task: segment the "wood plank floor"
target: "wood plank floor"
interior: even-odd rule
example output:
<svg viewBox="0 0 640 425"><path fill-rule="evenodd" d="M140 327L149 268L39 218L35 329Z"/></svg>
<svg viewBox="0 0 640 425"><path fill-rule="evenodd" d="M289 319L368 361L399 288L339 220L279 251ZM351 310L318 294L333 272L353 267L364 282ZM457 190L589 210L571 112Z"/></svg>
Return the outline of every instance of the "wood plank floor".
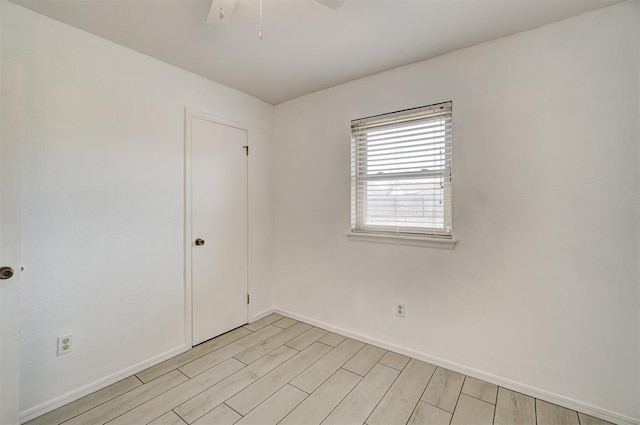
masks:
<svg viewBox="0 0 640 425"><path fill-rule="evenodd" d="M329 425L429 425L536 424L607 425L604 421L496 386L492 384L342 336L274 313L255 322L229 332L155 366L33 420L27 425L86 425L95 424L124 425L232 425L273 425L277 424L306 425L320 424Z"/></svg>

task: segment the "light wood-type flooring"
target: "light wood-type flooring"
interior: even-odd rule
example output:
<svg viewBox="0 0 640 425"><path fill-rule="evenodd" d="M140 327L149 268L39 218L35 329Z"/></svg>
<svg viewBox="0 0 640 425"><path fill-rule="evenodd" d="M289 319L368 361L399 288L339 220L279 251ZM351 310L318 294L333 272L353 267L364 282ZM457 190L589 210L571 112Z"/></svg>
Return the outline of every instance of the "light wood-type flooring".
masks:
<svg viewBox="0 0 640 425"><path fill-rule="evenodd" d="M47 424L84 425L98 424L121 425L214 425L283 424L366 425L420 424L447 425L519 424L528 425L603 425L607 422L442 368L333 333L274 313L255 322L236 329L197 346L186 352L31 421L29 425Z"/></svg>

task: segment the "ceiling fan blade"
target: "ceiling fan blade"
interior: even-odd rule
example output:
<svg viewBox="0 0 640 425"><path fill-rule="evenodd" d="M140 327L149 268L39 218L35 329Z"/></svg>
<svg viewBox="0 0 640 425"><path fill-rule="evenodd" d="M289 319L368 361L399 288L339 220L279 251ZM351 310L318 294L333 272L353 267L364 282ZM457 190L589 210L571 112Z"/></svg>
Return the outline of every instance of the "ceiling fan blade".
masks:
<svg viewBox="0 0 640 425"><path fill-rule="evenodd" d="M236 0L212 0L211 6L208 14L206 22L211 25L219 25L225 23L229 21L234 9L236 4Z"/></svg>
<svg viewBox="0 0 640 425"><path fill-rule="evenodd" d="M315 0L318 2L334 10L339 8L344 2L344 0Z"/></svg>

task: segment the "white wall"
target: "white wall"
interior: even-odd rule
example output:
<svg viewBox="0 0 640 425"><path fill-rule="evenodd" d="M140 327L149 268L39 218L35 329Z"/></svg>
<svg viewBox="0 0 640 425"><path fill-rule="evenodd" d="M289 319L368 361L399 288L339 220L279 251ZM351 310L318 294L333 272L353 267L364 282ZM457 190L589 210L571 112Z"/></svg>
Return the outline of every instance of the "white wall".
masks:
<svg viewBox="0 0 640 425"><path fill-rule="evenodd" d="M275 305L283 310L410 350L498 382L511 381L518 389L576 406L619 420L640 418L638 378L639 299L638 257L638 44L636 2L628 2L315 93L275 106L276 253L275 258ZM454 232L459 241L454 251L347 241L345 233L349 226L350 198L350 119L452 100L454 109ZM394 317L393 302L406 302L406 318Z"/></svg>
<svg viewBox="0 0 640 425"><path fill-rule="evenodd" d="M15 270L12 279L0 281L0 424L9 424L16 423L19 413L17 388L19 384L19 366L20 340L19 330L20 260L20 197L21 185L20 156L19 105L5 104L5 99L14 99L19 95L20 85L14 64L10 62L3 62L0 55L1 92L0 113L0 266L9 266ZM0 0L0 50L4 40L1 30L2 12L1 3L6 0Z"/></svg>
<svg viewBox="0 0 640 425"><path fill-rule="evenodd" d="M250 289L252 294L251 315L271 308L271 254L273 223L271 153L273 106L259 100L12 4L4 4L2 27L4 43L3 60L21 63L25 132L23 148L23 241L21 405L23 417L41 413L59 401L69 401L64 394L77 397L86 385L108 383L104 380L178 348L184 343L183 248L183 186L184 106L248 125L251 150L249 170L250 200ZM68 333L74 333L74 353L56 357L56 337Z"/></svg>

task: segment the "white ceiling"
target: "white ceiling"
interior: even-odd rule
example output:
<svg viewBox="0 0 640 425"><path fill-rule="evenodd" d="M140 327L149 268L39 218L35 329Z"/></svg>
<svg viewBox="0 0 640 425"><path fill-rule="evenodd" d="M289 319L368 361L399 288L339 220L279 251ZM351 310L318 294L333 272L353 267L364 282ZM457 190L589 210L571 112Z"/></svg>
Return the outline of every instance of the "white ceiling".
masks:
<svg viewBox="0 0 640 425"><path fill-rule="evenodd" d="M313 0L264 0L264 40L258 40L259 20L259 4L257 0L239 0L227 24L223 26L210 26L205 23L211 0L12 0L13 2L187 70L250 94L273 104L354 79L532 28L615 3L617 0L347 0L339 9L333 10Z"/></svg>

